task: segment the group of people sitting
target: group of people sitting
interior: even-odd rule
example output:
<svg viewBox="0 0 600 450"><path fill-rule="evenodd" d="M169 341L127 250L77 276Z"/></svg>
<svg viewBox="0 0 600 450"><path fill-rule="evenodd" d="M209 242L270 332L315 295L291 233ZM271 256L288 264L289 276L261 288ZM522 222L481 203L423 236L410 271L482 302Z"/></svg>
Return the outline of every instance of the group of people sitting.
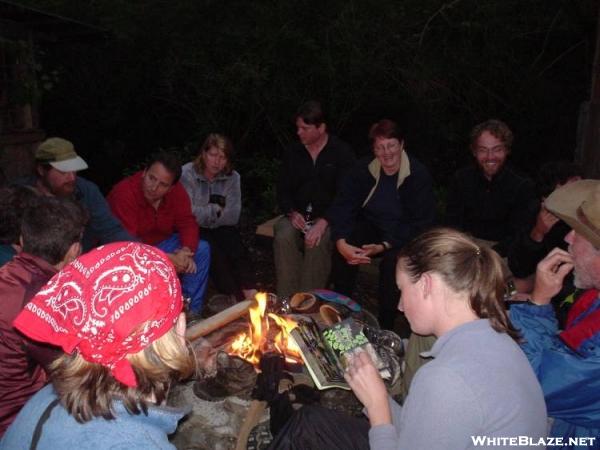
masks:
<svg viewBox="0 0 600 450"><path fill-rule="evenodd" d="M279 296L326 287L352 296L359 266L379 257L379 319L384 327L393 328L397 310L404 312L414 336L433 336L426 363L415 373L402 406L392 400L367 353L355 358L345 377L365 409L366 419L352 418L314 406L299 409L275 438L272 448L459 448L546 445L545 437L576 438L583 448L600 448L600 185L600 180L582 180L575 165L550 165L543 171L545 187L536 194L533 183L506 165L513 135L503 122L492 120L475 127L470 138L475 165L458 172L448 192L446 223L453 228L439 226L431 177L423 164L405 151L405 138L394 121L381 119L369 131L373 155L357 161L348 145L329 133L320 103L307 102L294 117L300 142L286 149L277 189L283 216L275 225L274 249ZM66 139L48 138L36 151L36 175L0 192L2 254L7 261L0 269L0 437L0 449L41 448L172 448L167 438L185 412L165 406L170 384L193 373L195 360L185 341L184 302L193 313L201 311L209 273L218 290L242 299L252 294L253 280L237 226L241 209L240 175L232 169L232 144L224 135L209 135L195 160L182 167L174 156L164 152L151 157L145 169L118 182L105 199L95 185L76 174L88 166ZM574 289L566 289L571 302L555 302L572 271ZM331 423L340 433L325 436L317 431L320 424ZM569 247L542 254L563 239ZM518 295L507 296L507 281L514 282ZM557 310L565 313L559 325Z"/></svg>

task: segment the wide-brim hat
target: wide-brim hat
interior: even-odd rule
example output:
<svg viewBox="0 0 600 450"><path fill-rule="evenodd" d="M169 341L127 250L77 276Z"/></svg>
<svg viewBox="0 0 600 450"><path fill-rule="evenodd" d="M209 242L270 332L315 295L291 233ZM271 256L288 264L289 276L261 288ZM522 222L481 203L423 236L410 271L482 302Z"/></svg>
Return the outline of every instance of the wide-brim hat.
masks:
<svg viewBox="0 0 600 450"><path fill-rule="evenodd" d="M50 164L54 168L63 172L74 172L87 169L88 165L75 151L73 144L69 141L58 137L54 137L46 140L39 145L35 153L35 158L37 162Z"/></svg>
<svg viewBox="0 0 600 450"><path fill-rule="evenodd" d="M600 248L600 180L579 180L565 185L555 190L545 201L545 207L551 212L568 224L578 234L585 238L597 248Z"/></svg>

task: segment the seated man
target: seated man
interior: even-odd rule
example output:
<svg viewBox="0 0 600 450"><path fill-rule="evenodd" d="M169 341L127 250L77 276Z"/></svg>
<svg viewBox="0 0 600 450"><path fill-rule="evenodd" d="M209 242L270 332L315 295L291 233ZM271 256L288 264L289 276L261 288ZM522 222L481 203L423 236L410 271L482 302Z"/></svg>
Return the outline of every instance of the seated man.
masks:
<svg viewBox="0 0 600 450"><path fill-rule="evenodd" d="M64 266L75 259L79 255L81 248L80 241L86 217L85 211L76 203L66 199L38 197L24 213L21 227L22 251L0 269L0 291L2 295L0 313L0 438L29 398L45 385L47 380L43 369L59 355L61 351L28 340L15 330L12 325L13 321L23 308L46 282Z"/></svg>
<svg viewBox="0 0 600 450"><path fill-rule="evenodd" d="M518 174L506 164L513 140L513 134L506 124L498 120L489 120L474 127L470 136L470 148L476 164L456 171L448 191L446 214L446 225L467 232L481 240L488 241L501 256L506 256L507 249L517 233L530 229L535 220L535 209L531 206L537 202L532 181Z"/></svg>
<svg viewBox="0 0 600 450"><path fill-rule="evenodd" d="M78 175L77 172L88 168L87 163L76 153L72 143L62 138L52 137L41 143L35 151L35 175L19 180L20 184L32 186L45 195L74 199L83 206L89 217L82 239L82 251L86 252L98 245L119 241L135 240L127 233L119 222L112 214L101 192L96 184Z"/></svg>
<svg viewBox="0 0 600 450"><path fill-rule="evenodd" d="M10 261L21 249L20 239L21 229L21 221L24 212L37 197L39 195L35 189L27 186L13 186L9 187L0 188L0 267Z"/></svg>
<svg viewBox="0 0 600 450"><path fill-rule="evenodd" d="M600 180L582 180L567 184L554 192L546 199L545 207L574 229L565 238L569 245L568 252L557 248L553 250L538 265L531 302L512 305L510 312L512 324L520 330L523 336L522 347L531 363L543 389L547 406L548 416L555 419L549 436L566 438L577 437L596 437L596 443L589 442L591 448L599 448L600 424L600 200ZM569 311L564 331L559 330L551 300L560 290L565 277L573 268L576 287L586 290L576 301Z"/></svg>
<svg viewBox="0 0 600 450"><path fill-rule="evenodd" d="M274 229L274 256L277 279L277 295L282 296L289 296L297 292L326 287L331 269L331 246L328 211L344 174L353 164L356 158L347 144L328 132L326 118L320 103L311 100L302 105L297 112L295 122L300 142L291 145L285 152L277 186L277 193L279 208L285 216L276 223Z"/></svg>
<svg viewBox="0 0 600 450"><path fill-rule="evenodd" d="M552 161L542 165L537 175L536 190L540 203L535 205L537 214L535 224L529 229L518 234L515 240L509 248L507 254L508 264L514 276L520 278L525 278L535 274L537 264L556 246L566 250L567 246L564 238L571 228L566 224L558 219L555 215L548 211L544 204L547 197L556 189L568 183L581 179L581 170L578 165L564 161Z"/></svg>
<svg viewBox="0 0 600 450"><path fill-rule="evenodd" d="M189 196L179 181L181 174L181 164L175 155L163 152L153 155L145 169L122 180L114 186L107 198L110 208L129 233L144 243L156 246L168 254L176 269L182 275L182 288L184 296L190 299L190 311L195 314L200 313L207 284L210 261L210 251L206 241L199 241L198 225L192 213Z"/></svg>

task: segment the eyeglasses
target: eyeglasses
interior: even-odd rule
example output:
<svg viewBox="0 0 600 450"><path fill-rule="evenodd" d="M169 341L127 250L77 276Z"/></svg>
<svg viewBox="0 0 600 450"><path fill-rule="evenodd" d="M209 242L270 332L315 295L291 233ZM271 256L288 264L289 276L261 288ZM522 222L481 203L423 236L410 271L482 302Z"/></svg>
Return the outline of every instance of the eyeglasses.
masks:
<svg viewBox="0 0 600 450"><path fill-rule="evenodd" d="M474 150L479 156L488 155L492 155L496 156L501 154L505 152L507 148L503 145L499 145L490 148L486 147L478 147Z"/></svg>
<svg viewBox="0 0 600 450"><path fill-rule="evenodd" d="M396 142L391 142L386 145L382 145L374 147L373 149L376 154L381 154L385 152L386 150L390 153L392 153L396 151L401 148L401 147L400 143Z"/></svg>

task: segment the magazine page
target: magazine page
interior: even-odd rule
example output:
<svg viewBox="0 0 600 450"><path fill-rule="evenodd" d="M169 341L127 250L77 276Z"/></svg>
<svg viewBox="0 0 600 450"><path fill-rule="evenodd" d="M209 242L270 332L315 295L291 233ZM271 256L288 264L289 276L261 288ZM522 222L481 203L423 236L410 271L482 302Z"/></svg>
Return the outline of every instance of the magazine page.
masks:
<svg viewBox="0 0 600 450"><path fill-rule="evenodd" d="M342 372L348 367L354 355L362 351L366 351L369 355L375 366L379 371L383 379L389 379L391 376L389 369L380 357L373 346L363 332L363 325L351 318L345 320L326 329L322 333L325 343L335 356L336 361L338 361Z"/></svg>
<svg viewBox="0 0 600 450"><path fill-rule="evenodd" d="M299 347L301 355L307 369L318 389L339 388L350 390L350 388L343 378L343 372L340 364L335 355L326 345L323 340L321 333L316 324L312 321L300 321L297 327L292 330L290 334L293 339Z"/></svg>

